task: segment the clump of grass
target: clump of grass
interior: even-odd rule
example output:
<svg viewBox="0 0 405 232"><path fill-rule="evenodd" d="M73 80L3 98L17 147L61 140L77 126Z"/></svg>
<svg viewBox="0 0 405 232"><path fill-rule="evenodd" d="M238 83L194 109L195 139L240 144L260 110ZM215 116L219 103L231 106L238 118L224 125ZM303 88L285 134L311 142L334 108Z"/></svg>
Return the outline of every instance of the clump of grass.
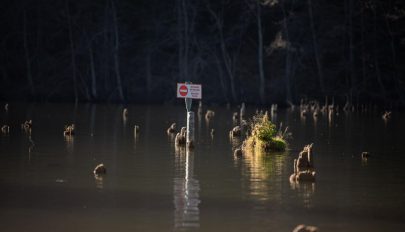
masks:
<svg viewBox="0 0 405 232"><path fill-rule="evenodd" d="M280 152L285 151L287 146L286 137L290 135L287 131L287 127L283 132L281 129L281 124L279 130L277 130L275 125L270 121L267 113L263 114L258 114L254 116L250 126L251 126L251 133L247 138L245 142L245 147L248 149L253 149L259 152Z"/></svg>
<svg viewBox="0 0 405 232"><path fill-rule="evenodd" d="M279 137L274 137L270 143L270 149L277 151L285 151L286 149L287 143L283 138Z"/></svg>

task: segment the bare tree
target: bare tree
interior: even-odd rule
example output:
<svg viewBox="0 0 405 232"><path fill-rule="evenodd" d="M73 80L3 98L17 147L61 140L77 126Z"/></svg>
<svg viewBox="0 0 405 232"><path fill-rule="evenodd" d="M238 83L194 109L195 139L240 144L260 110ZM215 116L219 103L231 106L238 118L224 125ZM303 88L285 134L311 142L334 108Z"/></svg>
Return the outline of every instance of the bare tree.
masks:
<svg viewBox="0 0 405 232"><path fill-rule="evenodd" d="M184 44L184 48L183 53L184 51L183 60L183 66L182 66L184 70L183 75L184 75L183 78L187 78L183 80L185 80L189 78L189 72L188 74L189 67L188 63L189 57L189 18L188 13L189 9L187 7L186 3L190 1L182 0L181 0L182 4L183 25L183 32Z"/></svg>
<svg viewBox="0 0 405 232"><path fill-rule="evenodd" d="M114 66L116 77L118 91L120 100L123 101L125 100L124 97L122 84L120 71L119 60L119 44L120 46L119 39L118 24L116 7L115 6L114 0L111 0L111 7L113 19L114 27L114 45L113 49L114 61Z"/></svg>
<svg viewBox="0 0 405 232"><path fill-rule="evenodd" d="M386 89L382 81L382 78L381 73L379 60L377 48L377 14L376 10L377 11L376 7L373 7L373 35L374 39L373 42L374 60L374 65L375 65L377 81L380 87L381 92L385 100L386 96Z"/></svg>
<svg viewBox="0 0 405 232"><path fill-rule="evenodd" d="M323 73L321 61L319 49L318 39L316 34L314 22L313 11L312 1L311 0L307 0L308 8L308 12L310 19L310 27L312 36L312 40L314 51L315 58L317 67L318 77L320 88L322 93L326 92L325 91L323 76Z"/></svg>
<svg viewBox="0 0 405 232"><path fill-rule="evenodd" d="M227 102L229 102L228 93L228 92L224 79L223 74L223 70L221 64L220 59L216 53L214 51L213 53L213 57L214 55L216 66L217 64L218 76L219 82L221 87L221 91L223 99Z"/></svg>
<svg viewBox="0 0 405 232"><path fill-rule="evenodd" d="M89 56L90 62L90 66L91 84L91 92L93 99L97 99L98 95L97 94L97 82L95 66L94 57L93 46L91 41L90 40L88 47Z"/></svg>
<svg viewBox="0 0 405 232"><path fill-rule="evenodd" d="M283 14L283 29L285 36L286 40L285 53L286 53L285 58L285 76L286 96L286 101L291 103L292 102L292 98L290 81L291 69L292 69L291 64L291 57L289 43L290 45L290 40L288 24L288 16L285 5L285 1L281 2L283 3L280 3Z"/></svg>
<svg viewBox="0 0 405 232"><path fill-rule="evenodd" d="M179 63L178 61L179 69L179 79L183 81L189 80L188 71L189 46L189 19L187 5L187 0L177 0L177 25L178 39L177 37L178 43L178 55Z"/></svg>
<svg viewBox="0 0 405 232"><path fill-rule="evenodd" d="M360 11L361 11L361 52L362 70L362 88L364 92L367 88L367 84L366 65L366 44L365 35L365 19L364 21L365 15L365 8L364 3L362 3Z"/></svg>
<svg viewBox="0 0 405 232"><path fill-rule="evenodd" d="M35 96L35 91L32 74L31 63L31 59L28 46L28 39L27 24L27 20L26 11L24 7L23 14L23 43L25 55L26 65L26 73L28 82L30 89L31 96Z"/></svg>
<svg viewBox="0 0 405 232"><path fill-rule="evenodd" d="M111 57L110 55L111 51L111 45L110 47L111 42L110 33L111 24L110 7L110 3L109 5L110 0L105 0L104 14L103 25L104 30L103 31L103 37L101 57L101 67L102 71L101 74L103 87L102 89L105 96L111 85L110 81L111 73L110 67Z"/></svg>
<svg viewBox="0 0 405 232"><path fill-rule="evenodd" d="M393 66L392 74L392 78L394 83L395 89L399 97L401 104L405 104L405 99L403 91L400 90L400 83L398 80L397 59L397 52L395 46L395 33L393 27L391 26L390 19L390 17L392 21L396 21L398 16L394 15L395 16L388 17L388 12L385 17L385 22L389 37L390 37L390 48L392 60L392 68Z"/></svg>
<svg viewBox="0 0 405 232"><path fill-rule="evenodd" d="M353 29L354 31L353 24L353 16L354 18L353 9L353 0L347 0L349 1L348 6L348 21L349 43L349 73L351 85L350 90L349 102L353 102L353 92L357 92L356 81L355 61L354 58L354 36Z"/></svg>
<svg viewBox="0 0 405 232"><path fill-rule="evenodd" d="M262 17L260 0L256 0L256 15L257 23L258 43L258 61L259 77L260 83L259 92L262 105L263 104L265 104L265 86L266 86L264 70L263 63L263 53L264 49L263 44L263 36L262 21Z"/></svg>
<svg viewBox="0 0 405 232"><path fill-rule="evenodd" d="M219 39L222 57L225 67L225 69L228 75L230 80L231 92L233 102L236 102L237 100L236 90L235 85L235 78L234 71L233 62L227 50L226 45L224 34L223 21L222 17L220 17L207 3L207 9L213 18L219 34Z"/></svg>
<svg viewBox="0 0 405 232"><path fill-rule="evenodd" d="M72 21L71 17L69 4L69 0L66 0L66 9L68 24L69 40L70 44L71 56L72 74L73 86L75 101L75 103L77 103L79 99L78 98L78 87L76 70L76 66L75 47L73 38L72 25Z"/></svg>

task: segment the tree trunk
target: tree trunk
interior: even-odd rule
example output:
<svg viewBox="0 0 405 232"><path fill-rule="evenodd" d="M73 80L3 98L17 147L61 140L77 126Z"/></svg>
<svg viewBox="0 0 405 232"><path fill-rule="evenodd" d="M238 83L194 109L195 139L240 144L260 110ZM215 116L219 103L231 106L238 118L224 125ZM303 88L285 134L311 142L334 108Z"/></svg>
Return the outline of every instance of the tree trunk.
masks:
<svg viewBox="0 0 405 232"><path fill-rule="evenodd" d="M385 20L389 36L390 36L390 45L392 57L393 67L392 73L393 72L392 76L395 88L396 91L399 97L400 102L403 106L405 103L405 101L403 91L400 90L400 86L401 86L400 82L398 81L397 68L397 58L395 46L395 41L394 34L391 27L389 22L387 18Z"/></svg>
<svg viewBox="0 0 405 232"><path fill-rule="evenodd" d="M66 3L66 9L68 20L68 26L69 38L71 53L72 72L73 86L74 95L75 99L75 103L79 102L78 101L78 89L76 72L76 68L75 51L74 43L73 38L72 25L70 11L69 4L69 0L67 0Z"/></svg>
<svg viewBox="0 0 405 232"><path fill-rule="evenodd" d="M260 2L256 0L256 6L257 10L256 14L257 20L258 43L258 61L259 77L260 83L259 92L262 105L263 104L265 104L265 80L263 62L263 38L261 14L261 9Z"/></svg>
<svg viewBox="0 0 405 232"><path fill-rule="evenodd" d="M349 11L349 65L351 85L350 92L350 103L354 102L353 101L353 93L357 92L356 83L355 77L356 78L355 72L354 55L353 35L353 0L349 0L349 7L348 5Z"/></svg>
<svg viewBox="0 0 405 232"><path fill-rule="evenodd" d="M111 48L110 29L111 25L110 27L111 22L109 0L106 0L106 2L104 12L104 28L105 28L103 32L103 48L101 60L102 63L100 69L101 67L101 71L102 81L103 87L101 93L102 96L105 97L109 91L111 85L110 80L110 72ZM99 94L100 96L100 92L99 90Z"/></svg>
<svg viewBox="0 0 405 232"><path fill-rule="evenodd" d="M189 53L189 30L188 13L186 4L187 0L182 0L183 17L184 25L184 65L183 63L184 75L185 81L190 79L188 71L189 70L189 66L188 62L189 58L188 59Z"/></svg>
<svg viewBox="0 0 405 232"><path fill-rule="evenodd" d="M221 63L217 55L215 53L213 54L215 58L215 62L217 65L219 81L221 86L223 98L226 102L227 103L229 103L228 93L224 79L223 75L223 71L222 68Z"/></svg>
<svg viewBox="0 0 405 232"><path fill-rule="evenodd" d="M178 46L178 64L179 76L179 80L184 81L185 81L185 77L183 68L184 64L183 59L183 49L184 51L183 44L183 34L182 29L183 31L182 11L183 13L182 6L182 0L178 0L177 3L177 20Z"/></svg>
<svg viewBox="0 0 405 232"><path fill-rule="evenodd" d="M373 10L374 18L374 28L373 33L374 39L373 43L374 53L374 65L375 63L377 81L380 87L382 95L383 95L385 101L386 95L386 90L381 78L381 74L380 67L378 59L377 44L377 20L376 9Z"/></svg>
<svg viewBox="0 0 405 232"><path fill-rule="evenodd" d="M42 11L41 6L42 5L38 4L37 9L37 36L36 43L36 57L35 61L36 65L36 74L37 78L42 78L42 53L43 49L42 44L42 27L43 29L42 20Z"/></svg>
<svg viewBox="0 0 405 232"><path fill-rule="evenodd" d="M365 41L364 16L364 5L362 5L361 8L361 41L362 59L362 87L363 91L367 91L367 85L366 66L366 48Z"/></svg>
<svg viewBox="0 0 405 232"><path fill-rule="evenodd" d="M314 20L313 17L312 4L311 0L308 0L308 11L310 19L310 26L312 34L312 39L314 50L315 57L317 68L319 83L321 90L322 93L326 92L325 91L323 77L323 73L322 68L319 51L317 38L315 30Z"/></svg>
<svg viewBox="0 0 405 232"><path fill-rule="evenodd" d="M292 102L291 89L290 83L290 79L291 71L290 73L291 67L291 63L290 65L291 60L290 49L288 45L290 44L290 41L288 27L287 19L288 21L288 16L286 12L284 2L282 2L281 5L282 10L284 17L283 23L284 31L286 38L287 45L285 49L286 54L285 61L285 77L286 97L286 102Z"/></svg>
<svg viewBox="0 0 405 232"><path fill-rule="evenodd" d="M118 91L119 97L122 102L124 102L124 97L122 84L120 71L119 60L119 40L118 25L117 14L114 2L114 0L111 0L111 4L112 8L111 7L114 26L114 46L113 50L114 58L114 65L116 77Z"/></svg>
<svg viewBox="0 0 405 232"><path fill-rule="evenodd" d="M23 19L23 43L26 61L26 73L30 91L31 96L35 97L35 91L32 74L31 65L31 60L29 52L28 43L27 26L26 11L24 8Z"/></svg>
<svg viewBox="0 0 405 232"><path fill-rule="evenodd" d="M3 82L4 84L8 82L9 80L8 74L5 66L2 66L1 69L2 76Z"/></svg>
<svg viewBox="0 0 405 232"><path fill-rule="evenodd" d="M227 53L225 46L225 42L224 40L222 31L220 32L221 42L221 49L225 65L230 81L231 89L232 99L235 104L237 101L236 91L235 86L235 79L231 66L231 62L228 54Z"/></svg>
<svg viewBox="0 0 405 232"><path fill-rule="evenodd" d="M145 64L146 72L146 82L147 98L150 102L151 98L150 100L152 89L152 64L151 66L152 51L150 50L153 50L149 48L147 49L146 60L146 66Z"/></svg>
<svg viewBox="0 0 405 232"><path fill-rule="evenodd" d="M215 12L208 6L207 7L214 19L219 32L221 52L225 67L230 80L231 92L232 97L232 101L235 103L237 102L237 98L235 86L235 79L233 71L232 63L226 48L223 32L223 24L221 20Z"/></svg>

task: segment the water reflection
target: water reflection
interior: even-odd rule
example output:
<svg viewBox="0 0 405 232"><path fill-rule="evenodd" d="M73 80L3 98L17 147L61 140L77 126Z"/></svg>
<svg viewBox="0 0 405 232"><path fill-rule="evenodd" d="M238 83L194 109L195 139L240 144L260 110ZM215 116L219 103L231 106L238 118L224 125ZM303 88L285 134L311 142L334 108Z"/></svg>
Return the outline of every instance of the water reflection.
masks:
<svg viewBox="0 0 405 232"><path fill-rule="evenodd" d="M283 166L285 162L287 155L286 153L276 153L270 154L262 153L246 152L244 155L242 172L243 176L247 177L249 181L249 189L248 194L253 198L260 201L275 200L280 201L282 197L281 191L274 191L274 189L280 188L283 181L284 181L282 177L285 170L284 170Z"/></svg>
<svg viewBox="0 0 405 232"><path fill-rule="evenodd" d="M94 174L96 188L101 190L102 189L104 188L104 177L101 175Z"/></svg>
<svg viewBox="0 0 405 232"><path fill-rule="evenodd" d="M174 186L174 203L175 207L174 216L174 222L175 230L178 231L184 230L190 228L200 228L199 218L200 220L199 211L199 207L200 201L199 197L200 187L199 181L193 177L194 169L194 153L185 148L176 146L175 149L175 173L173 182Z"/></svg>
<svg viewBox="0 0 405 232"><path fill-rule="evenodd" d="M362 157L361 160L361 166L365 167L366 166L368 165L368 158L364 157Z"/></svg>
<svg viewBox="0 0 405 232"><path fill-rule="evenodd" d="M68 154L73 154L74 150L74 136L72 135L65 135L64 138L66 146L66 151L67 149Z"/></svg>
<svg viewBox="0 0 405 232"><path fill-rule="evenodd" d="M321 175L315 184L289 184L288 178L292 172L293 155L284 154L250 154L234 160L231 147L240 147L241 139L230 140L227 136L231 126L231 111L226 115L219 109L215 108L219 113L212 123L216 132L212 146L207 140L204 116L200 118L197 124L200 141L195 150L195 155L187 154L185 149L175 148L173 137L166 137L165 132L169 122L184 124L183 106L175 107L135 106L128 108L131 114L124 131L122 125L122 107L113 105L93 105L85 111L79 106L76 121L72 112L72 105L45 105L30 114L26 114L27 106L11 106L9 113L10 136L0 136L0 161L3 165L1 174L3 208L16 213L2 215L5 227L23 231L25 226L13 228L21 219L20 214L32 218L30 227L35 231L47 230L41 222L52 216L53 224L77 225L82 224L100 231L106 231L119 226L122 230L165 231L205 230L260 231L264 228L269 231L291 231L294 223L308 223L315 220L317 225L328 225L328 231L346 231L355 228L359 231L382 230L388 225L388 231L402 231L404 209L396 206L403 204L404 181L403 162L404 146L401 146L401 132L405 125L403 113L395 114L385 129L380 114L374 113L363 115L335 116L330 128L328 113L321 114L315 127L315 120L308 114L305 126L301 124L299 110L291 112L279 111L276 120L289 127L294 137L290 142L291 153L296 153L304 144L315 142L320 155L315 158ZM32 138L36 143L29 163L29 135L20 130L19 125L30 118L34 122ZM109 172L102 180L89 175L91 167L102 162L108 164ZM78 133L72 137L63 137L62 128L68 122L77 124ZM369 151L373 156L366 161L360 158L360 151ZM132 131L135 123L141 127L140 137L134 137ZM51 203L43 194L56 197ZM82 204L90 206L89 210L81 209ZM66 210L71 215L66 223ZM134 147L137 155L131 155ZM61 213L55 214L56 207Z"/></svg>
<svg viewBox="0 0 405 232"><path fill-rule="evenodd" d="M31 160L32 152L35 146L35 144L31 137L31 136L30 134L28 138L29 142L28 155L28 161L31 162Z"/></svg>
<svg viewBox="0 0 405 232"><path fill-rule="evenodd" d="M328 121L328 127L331 128L332 126L332 117L334 116L330 116L332 115L328 113L328 117L327 120L328 118L327 123Z"/></svg>
<svg viewBox="0 0 405 232"><path fill-rule="evenodd" d="M307 208L312 208L313 206L313 197L315 190L315 183L301 183L293 181L290 181L290 185L291 189L297 192L299 199L300 197L303 201L304 207Z"/></svg>

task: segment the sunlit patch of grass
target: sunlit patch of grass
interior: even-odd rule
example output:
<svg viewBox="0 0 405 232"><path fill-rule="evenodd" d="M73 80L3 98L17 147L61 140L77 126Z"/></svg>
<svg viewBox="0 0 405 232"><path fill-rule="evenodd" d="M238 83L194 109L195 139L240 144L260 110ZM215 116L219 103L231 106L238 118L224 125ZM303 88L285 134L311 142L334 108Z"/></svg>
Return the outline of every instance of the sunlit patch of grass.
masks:
<svg viewBox="0 0 405 232"><path fill-rule="evenodd" d="M251 133L245 141L245 149L257 152L281 152L286 150L287 144L286 139L282 136L287 133L278 133L275 126L269 119L267 114L262 115L258 114L253 117L253 121L251 123Z"/></svg>
<svg viewBox="0 0 405 232"><path fill-rule="evenodd" d="M277 136L275 137L274 137L270 143L271 145L270 144L270 149L274 151L285 151L287 146L287 142L282 138Z"/></svg>

